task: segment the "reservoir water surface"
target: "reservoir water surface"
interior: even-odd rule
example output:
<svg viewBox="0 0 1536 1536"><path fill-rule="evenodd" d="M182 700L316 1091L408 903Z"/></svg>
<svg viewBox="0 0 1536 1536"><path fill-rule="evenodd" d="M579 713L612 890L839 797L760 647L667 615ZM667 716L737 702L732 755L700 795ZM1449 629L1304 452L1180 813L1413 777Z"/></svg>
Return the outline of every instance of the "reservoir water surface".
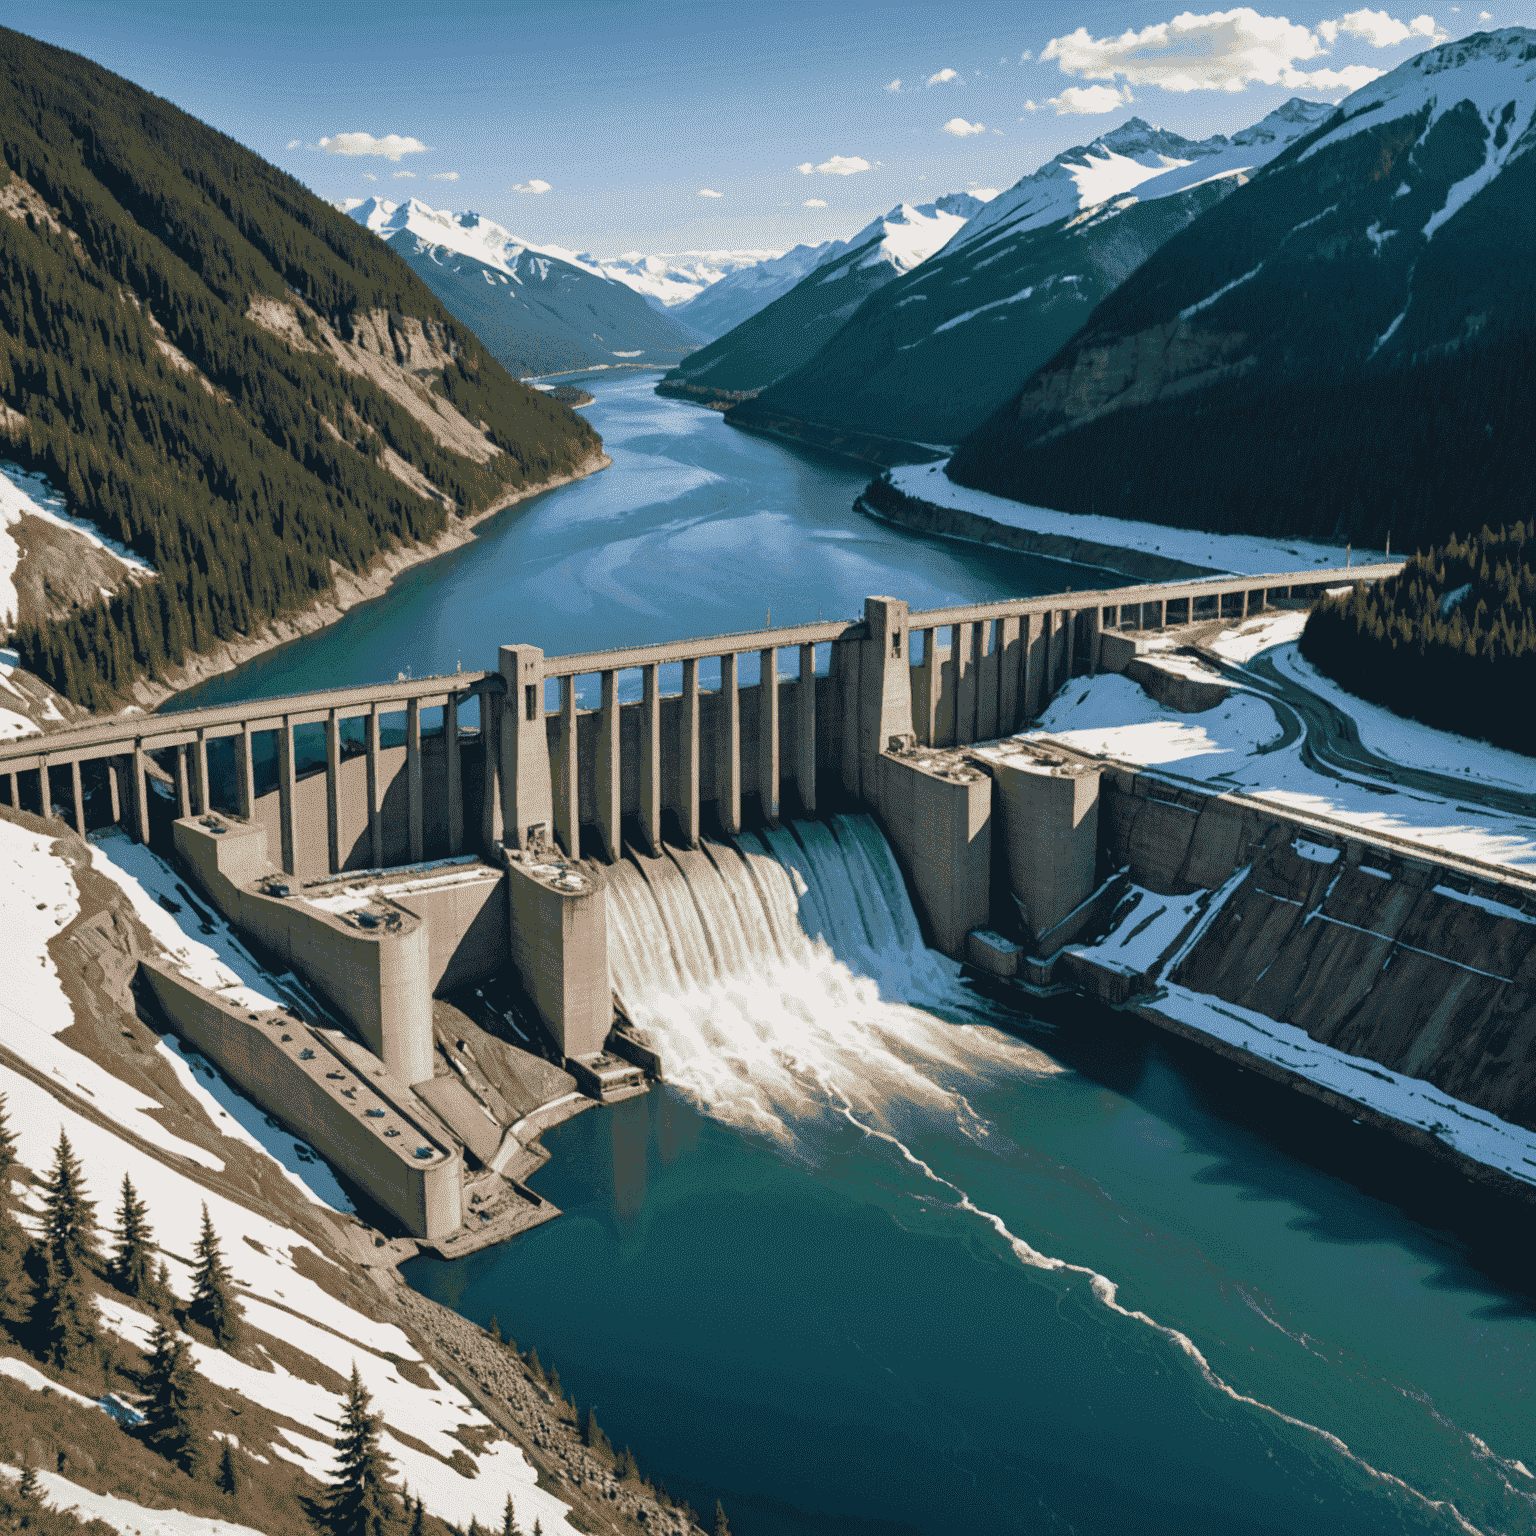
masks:
<svg viewBox="0 0 1536 1536"><path fill-rule="evenodd" d="M735 936L665 925L621 879L613 896L614 982L675 1067L665 1088L559 1126L535 1186L566 1214L513 1242L454 1263L414 1260L409 1282L538 1353L648 1474L707 1513L721 1497L739 1536L979 1532L1536 1532L1536 1339L1528 1213L1499 1205L1394 1141L1119 1015L1072 998L989 1000L921 947L905 896L873 825L856 818L742 842L753 872L732 888ZM504 514L461 550L407 573L384 598L185 697L209 702L493 664L495 642L526 639L556 653L826 616L855 615L865 594L891 592L921 606L1103 583L1102 574L906 537L849 510L864 474L725 427L716 415L655 397L642 378L596 382L589 415L616 460L611 470Z"/></svg>

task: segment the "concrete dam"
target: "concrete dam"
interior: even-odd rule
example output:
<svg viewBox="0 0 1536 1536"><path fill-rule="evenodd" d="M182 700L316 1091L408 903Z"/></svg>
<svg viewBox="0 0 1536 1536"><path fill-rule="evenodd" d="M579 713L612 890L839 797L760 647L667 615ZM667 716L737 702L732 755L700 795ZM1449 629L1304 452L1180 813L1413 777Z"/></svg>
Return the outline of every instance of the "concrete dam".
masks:
<svg viewBox="0 0 1536 1536"><path fill-rule="evenodd" d="M12 806L64 818L81 836L114 823L173 859L252 948L300 977L318 1006L250 1014L160 960L141 963L143 985L168 1023L275 1117L318 1149L393 1221L450 1256L507 1233L539 1202L523 1182L557 1101L625 1098L658 1074L770 1135L784 1094L816 1092L855 1106L817 1032L833 1013L899 1074L897 1054L950 1058L941 1014L964 1013L960 965L1028 989L1075 985L1154 1019L1165 954L1134 970L1094 950L1123 914L1127 889L1224 892L1240 870L1283 871L1299 839L1353 868L1396 870L1399 890L1363 942L1380 973L1347 1008L1337 990L1304 985L1305 958L1289 995L1265 994L1265 1007L1524 1123L1529 1103L1499 1066L1527 1051L1529 940L1511 933L1494 985L1466 979L1401 893L1453 887L1509 907L1508 872L1425 856L1346 827L1217 795L1197 808L1154 775L1006 738L1028 727L1069 677L1135 667L1137 633L1304 599L1328 586L1394 572L1389 566L1180 582L916 612L898 597L870 597L861 618L554 658L527 644L501 645L495 669L94 724L0 747L0 794ZM440 998L504 975L538 1041L466 1035L442 1024ZM1196 944L1177 972L1213 993L1250 995L1258 976ZM1396 988L1437 986L1439 976L1385 964L1406 945L1457 972L1446 1006L1396 1007ZM1303 913L1337 898L1335 883L1290 898ZM1276 954L1315 943L1266 922ZM794 1070L767 1041L775 1029L794 1031Z"/></svg>

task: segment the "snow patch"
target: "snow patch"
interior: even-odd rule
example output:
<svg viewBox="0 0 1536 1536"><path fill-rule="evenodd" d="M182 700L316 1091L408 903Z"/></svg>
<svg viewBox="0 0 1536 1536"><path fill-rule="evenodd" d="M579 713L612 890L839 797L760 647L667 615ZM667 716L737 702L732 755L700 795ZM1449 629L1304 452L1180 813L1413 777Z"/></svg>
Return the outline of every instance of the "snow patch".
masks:
<svg viewBox="0 0 1536 1536"><path fill-rule="evenodd" d="M95 1493L55 1473L39 1469L37 1473L45 1503L56 1510L75 1513L81 1521L99 1520L125 1536L264 1536L260 1531L228 1520L197 1516L177 1510L151 1509L114 1495ZM18 1482L21 1474L19 1468L0 1462L0 1475Z"/></svg>
<svg viewBox="0 0 1536 1536"><path fill-rule="evenodd" d="M1263 262L1247 273L1231 281L1204 299L1182 309L1179 313L1180 320L1187 320L1196 314L1212 306L1227 294L1256 277L1262 269Z"/></svg>

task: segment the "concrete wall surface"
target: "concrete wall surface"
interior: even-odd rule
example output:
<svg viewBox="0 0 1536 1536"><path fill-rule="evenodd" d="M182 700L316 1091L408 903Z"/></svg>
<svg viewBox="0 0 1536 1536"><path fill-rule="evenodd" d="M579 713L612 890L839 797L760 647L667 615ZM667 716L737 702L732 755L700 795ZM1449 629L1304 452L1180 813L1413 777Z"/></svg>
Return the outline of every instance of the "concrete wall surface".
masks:
<svg viewBox="0 0 1536 1536"><path fill-rule="evenodd" d="M427 986L434 996L495 973L510 957L508 917L504 871L485 865L467 866L465 876L446 879L438 872L425 873L419 880L385 880L382 893L397 906L421 919L428 935Z"/></svg>
<svg viewBox="0 0 1536 1536"><path fill-rule="evenodd" d="M1447 1093L1517 1123L1536 1128L1536 887L1470 875L1465 868L1364 836L1330 829L1245 798L1178 791L1151 776L1123 770L1106 770L1102 794L1104 835L1109 858L1128 867L1136 884L1168 894L1213 889L1240 877L1209 925L1167 979L1300 1027L1315 1040L1433 1083Z"/></svg>
<svg viewBox="0 0 1536 1536"><path fill-rule="evenodd" d="M1039 755L1023 754L989 759L997 788L1011 885L1025 926L1041 954L1071 937L1059 931L1063 923L1095 890L1099 849L1099 770L1064 760L1052 762Z"/></svg>
<svg viewBox="0 0 1536 1536"><path fill-rule="evenodd" d="M607 890L596 870L567 866L563 860L538 860L534 855L508 855L507 884L511 954L528 995L567 1059L601 1054L614 1019L607 949Z"/></svg>
<svg viewBox="0 0 1536 1536"><path fill-rule="evenodd" d="M966 937L972 929L989 925L991 901L992 826L991 821L992 782L974 766L933 758L934 768L920 768L915 756L886 754L879 759L879 822L915 897L914 905L932 946L955 960L967 959Z"/></svg>
<svg viewBox="0 0 1536 1536"><path fill-rule="evenodd" d="M252 1015L196 985L167 964L144 958L140 971L177 1034L209 1058L263 1109L309 1143L419 1238L439 1238L458 1229L462 1221L462 1158L457 1148L437 1135L413 1109L414 1095L378 1062L370 1071L358 1071L353 1061L359 1050L342 1051L332 1033L303 1024L281 1011Z"/></svg>

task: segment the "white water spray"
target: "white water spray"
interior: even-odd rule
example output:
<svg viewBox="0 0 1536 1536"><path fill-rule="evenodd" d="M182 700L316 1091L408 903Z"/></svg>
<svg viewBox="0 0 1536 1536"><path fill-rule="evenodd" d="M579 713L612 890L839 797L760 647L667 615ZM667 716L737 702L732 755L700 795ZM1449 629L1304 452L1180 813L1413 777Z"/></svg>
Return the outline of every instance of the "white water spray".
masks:
<svg viewBox="0 0 1536 1536"><path fill-rule="evenodd" d="M830 1115L894 1150L905 1165L955 1198L942 1203L987 1224L1025 1268L1084 1279L1105 1310L1158 1333L1187 1358L1210 1389L1313 1437L1381 1486L1391 1487L1469 1536L1483 1535L1451 1502L1432 1497L1361 1459L1338 1436L1240 1391L1221 1378L1189 1335L1119 1301L1117 1283L1089 1267L1041 1253L910 1149L892 1127L893 1112L939 1111L970 1139L987 1145L994 1131L972 1108L961 1089L973 1083L1046 1075L1060 1070L1043 1054L985 1024L986 1010L960 983L958 966L925 947L900 873L882 836L869 818L839 816L828 826L810 821L741 838L739 850L718 843L609 870L610 965L613 985L627 1014L662 1056L663 1076L718 1120L769 1134L794 1155L807 1156L809 1130Z"/></svg>
<svg viewBox="0 0 1536 1536"><path fill-rule="evenodd" d="M739 850L719 844L617 866L609 872L610 961L613 985L626 1012L662 1056L664 1078L724 1122L763 1132L802 1156L806 1126L836 1103L849 1103L879 1124L894 1106L939 1111L974 1138L988 1132L963 1095L964 1087L1001 1076L1055 1072L1048 1057L986 1025L986 1008L961 985L958 965L927 949L890 849L867 817L837 817L831 827L812 821L741 838Z"/></svg>

